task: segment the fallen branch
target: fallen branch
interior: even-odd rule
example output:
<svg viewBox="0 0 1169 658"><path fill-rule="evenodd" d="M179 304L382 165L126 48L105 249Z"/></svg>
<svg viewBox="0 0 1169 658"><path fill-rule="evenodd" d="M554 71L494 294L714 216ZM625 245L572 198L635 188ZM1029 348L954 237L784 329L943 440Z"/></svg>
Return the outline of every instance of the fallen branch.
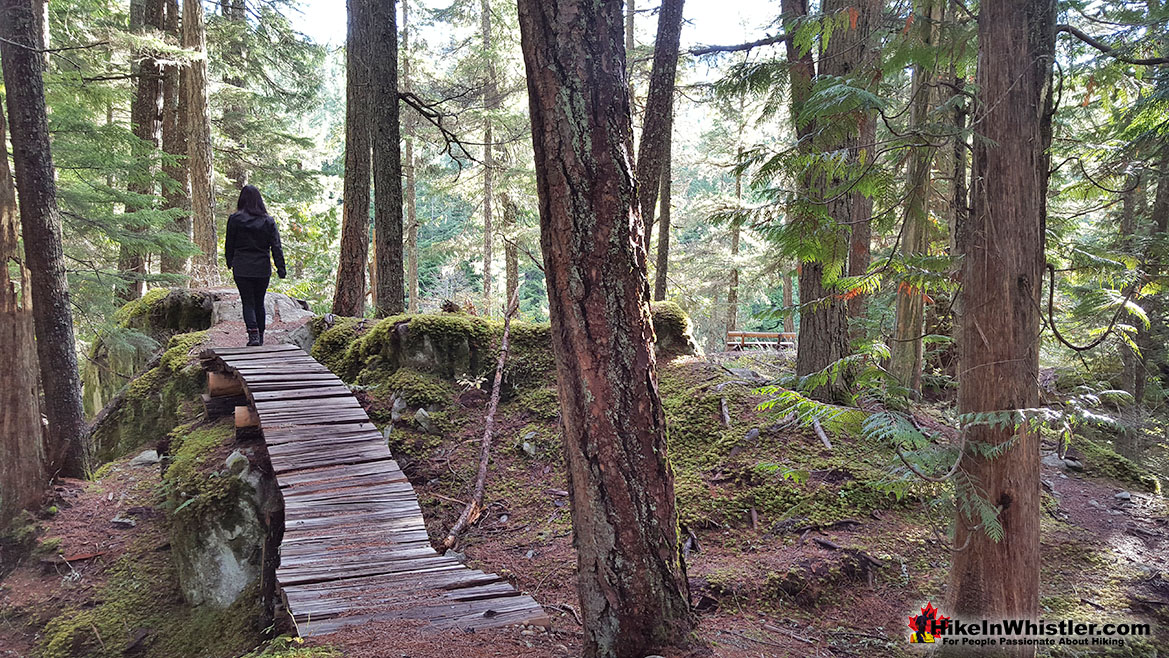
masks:
<svg viewBox="0 0 1169 658"><path fill-rule="evenodd" d="M818 420L813 420L813 427L817 435L828 450L833 450L833 447L830 441Z"/></svg>
<svg viewBox="0 0 1169 658"><path fill-rule="evenodd" d="M470 525L478 520L484 509L483 504L495 416L500 397L503 371L508 356L509 346L510 323L513 316L518 310L518 287L506 310L500 352L494 379L494 384L487 412L483 437L481 442L480 461L473 494L471 499L443 542L444 547L449 549L454 547L460 534Z"/></svg>

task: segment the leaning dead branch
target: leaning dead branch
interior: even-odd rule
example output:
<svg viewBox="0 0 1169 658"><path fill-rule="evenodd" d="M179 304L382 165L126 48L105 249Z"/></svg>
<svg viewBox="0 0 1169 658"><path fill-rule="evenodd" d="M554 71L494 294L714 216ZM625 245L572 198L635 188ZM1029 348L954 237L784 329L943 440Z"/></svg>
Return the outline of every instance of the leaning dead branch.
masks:
<svg viewBox="0 0 1169 658"><path fill-rule="evenodd" d="M484 433L481 441L480 460L473 494L459 518L449 532L443 543L444 547L449 549L455 546L461 533L480 518L484 509L483 503L496 411L499 403L503 372L509 352L510 321L518 310L518 288L509 303L505 316L500 352L494 379L493 389L487 411Z"/></svg>

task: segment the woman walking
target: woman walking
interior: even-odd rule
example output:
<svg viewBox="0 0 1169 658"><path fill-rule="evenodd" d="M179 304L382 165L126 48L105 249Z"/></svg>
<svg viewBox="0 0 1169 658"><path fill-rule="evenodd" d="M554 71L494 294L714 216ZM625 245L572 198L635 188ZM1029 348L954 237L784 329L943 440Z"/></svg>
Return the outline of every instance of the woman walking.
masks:
<svg viewBox="0 0 1169 658"><path fill-rule="evenodd" d="M278 276L283 279L287 275L279 233L274 220L268 213L259 191L254 185L247 185L242 188L237 204L237 211L230 216L227 223L225 245L225 257L228 268L233 270L233 276L242 301L243 315L248 335L248 346L263 345L265 325L265 310L264 301L271 274L271 264L274 259Z"/></svg>

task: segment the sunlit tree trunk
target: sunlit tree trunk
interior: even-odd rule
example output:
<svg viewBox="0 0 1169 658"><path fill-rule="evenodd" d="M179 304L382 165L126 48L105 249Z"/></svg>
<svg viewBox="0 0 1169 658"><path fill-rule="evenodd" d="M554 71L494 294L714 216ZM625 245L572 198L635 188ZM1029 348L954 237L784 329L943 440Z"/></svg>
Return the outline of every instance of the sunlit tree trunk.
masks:
<svg viewBox="0 0 1169 658"><path fill-rule="evenodd" d="M1118 237L1121 249L1139 258L1141 254L1133 252L1139 250L1136 244L1139 221L1143 218L1139 216L1140 199L1146 195L1141 173L1131 173L1126 177L1122 199L1122 206ZM1136 325L1136 333L1129 336L1136 348L1122 342L1119 349L1122 363L1121 382L1120 388L1130 393L1138 405L1143 403L1147 379L1144 358L1141 349L1146 340L1147 334L1138 323L1131 323Z"/></svg>
<svg viewBox="0 0 1169 658"><path fill-rule="evenodd" d="M346 49L345 165L340 253L332 311L340 316L363 317L366 292L366 270L369 257L370 225L369 221L371 160L369 95L370 91L369 34L370 29L368 0L348 0L348 27Z"/></svg>
<svg viewBox="0 0 1169 658"><path fill-rule="evenodd" d="M131 130L138 140L131 151L139 164L152 162L162 142L163 114L163 78L162 63L146 50L138 50L136 54L135 75L135 94L131 103ZM146 290L147 254L135 245L121 244L119 251L119 269L126 282L116 290L119 297L125 300L138 299ZM163 0L135 0L131 5L131 31L141 35L155 31L160 34L165 29L165 9ZM131 195L153 196L156 191L152 179L130 181L128 189ZM127 216L132 218L132 213L151 209L150 203L127 203ZM129 227L135 232L145 232L148 226ZM152 175L153 166L149 164L141 175Z"/></svg>
<svg viewBox="0 0 1169 658"><path fill-rule="evenodd" d="M396 5L395 0L372 0L370 14L371 110L373 117L371 129L373 161L375 242L376 246L376 311L379 316L389 316L405 312L405 299L403 245L403 201L398 88L398 43Z"/></svg>
<svg viewBox="0 0 1169 658"><path fill-rule="evenodd" d="M924 289L909 282L902 282L896 293L896 322L891 344L890 372L908 389L920 393L921 385L924 321ZM908 260L927 254L930 238L929 202L932 190L932 171L936 150L927 135L922 134L910 157L903 231L900 248L902 256ZM910 118L911 130L924 134L934 104L936 73L919 63L914 66ZM915 8L917 41L924 50L937 47L944 6L942 0L920 0Z"/></svg>
<svg viewBox="0 0 1169 658"><path fill-rule="evenodd" d="M163 192L164 209L179 209L184 213L172 221L171 230L189 240L191 236L190 203L190 181L186 155L188 150L187 101L180 84L180 67L173 63L163 69L162 91L163 96L162 145L164 152L176 160L164 165L163 172L173 181L165 184ZM181 41L179 0L165 0L165 31L175 44ZM160 272L171 274L188 274L189 260L186 256L180 256L164 253L161 257Z"/></svg>
<svg viewBox="0 0 1169 658"><path fill-rule="evenodd" d="M672 472L669 465L663 409L657 388L643 226L639 220L633 173L629 168L630 100L626 81L621 3L584 0L519 0L520 27L527 74L543 249L578 566L578 583L583 621L585 656L643 657L660 647L685 644L693 624L687 599L687 584L681 557Z"/></svg>
<svg viewBox="0 0 1169 658"><path fill-rule="evenodd" d="M183 68L181 84L185 89L187 108L188 146L188 163L190 175L192 220L194 243L202 253L193 260L193 281L205 284L218 283L216 224L214 214L213 168L207 82L206 38L202 0L183 0L182 31L184 48L202 55Z"/></svg>
<svg viewBox="0 0 1169 658"><path fill-rule="evenodd" d="M246 93L247 82L243 72L247 65L247 50L245 44L245 36L249 28L245 0L221 0L221 14L231 27L226 46L221 52L226 71L223 82L231 88L228 93L239 95ZM247 123L246 108L234 99L224 107L221 125L222 132L229 144L224 146L235 154L225 158L223 166L224 172L237 191L247 184L249 175L246 161L243 156L246 151Z"/></svg>
<svg viewBox="0 0 1169 658"><path fill-rule="evenodd" d="M516 229L517 211L516 205L506 193L501 193L500 199L504 214L503 221L503 229L506 240L505 245L506 279L506 293L505 298L510 301L514 297L518 284L518 254Z"/></svg>
<svg viewBox="0 0 1169 658"><path fill-rule="evenodd" d="M684 0L663 0L658 19L658 26L649 91L647 96L643 127L637 161L637 188L642 218L645 227L644 244L648 248L654 222L655 212L671 134L672 109L682 21Z"/></svg>
<svg viewBox="0 0 1169 658"><path fill-rule="evenodd" d="M484 56L484 68L483 97L484 105L483 188L484 249L483 254L483 303L484 315L490 316L493 310L491 302L493 278L492 270L493 224L494 171L493 118L492 113L495 109L498 95L492 49L491 15L490 0L480 0L481 28L482 45Z"/></svg>
<svg viewBox="0 0 1169 658"><path fill-rule="evenodd" d="M671 222L672 182L672 135L667 137L662 172L660 183L661 188L660 197L660 218L658 231L657 260L655 270L655 278L654 301L665 301L667 288ZM672 116L669 125L668 131L672 130Z"/></svg>
<svg viewBox="0 0 1169 658"><path fill-rule="evenodd" d="M1051 132L1055 1L984 0L979 7L979 55L977 79L981 102L976 108L971 211L968 230L963 234L963 317L958 338L960 356L958 411L963 414L1032 408L1039 403L1037 380L1040 339L1040 297L1043 279L1046 200ZM1027 429L980 424L964 428L966 445L998 446L1009 443L1001 455L991 458L968 447L962 455L959 470L971 485L959 488L959 495L978 495L999 509L1002 539L992 539L977 519L961 513L955 521L954 543L964 549L952 553L947 595L952 615L968 619L1034 618L1038 612L1040 561L1039 433ZM986 652L994 655L1033 656L1035 647L997 647Z"/></svg>
<svg viewBox="0 0 1169 658"><path fill-rule="evenodd" d="M44 59L39 52L44 34L39 25L43 15L39 3L29 0L0 0L0 47L17 187L26 266L29 272L38 361L48 427L46 438L46 464L49 474L85 478L91 462L88 429L84 420L68 281L62 243L62 225L56 199L55 173L51 154L43 82Z"/></svg>
<svg viewBox="0 0 1169 658"><path fill-rule="evenodd" d="M5 385L0 388L0 527L5 526L20 510L38 508L44 489L44 453L34 324L31 306L29 274L19 251L19 220L15 190L7 156L0 158L0 346L0 371L5 373ZM0 107L0 145L6 145L6 122L4 110Z"/></svg>
<svg viewBox="0 0 1169 658"><path fill-rule="evenodd" d="M409 313L419 313L418 235L419 224L417 218L416 195L416 174L414 152L414 140L417 123L414 114L410 113L404 123L406 135L404 140L406 215L407 237L406 242ZM408 37L408 14L409 4L408 0L402 0L401 49L402 72L401 81L403 90L407 92L411 91L411 81L410 77L411 65Z"/></svg>

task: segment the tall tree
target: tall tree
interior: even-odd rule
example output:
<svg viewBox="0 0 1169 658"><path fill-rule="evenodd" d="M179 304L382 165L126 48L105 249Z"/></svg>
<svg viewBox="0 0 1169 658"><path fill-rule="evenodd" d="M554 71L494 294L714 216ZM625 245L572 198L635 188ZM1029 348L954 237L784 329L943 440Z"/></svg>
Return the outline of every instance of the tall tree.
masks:
<svg viewBox="0 0 1169 658"><path fill-rule="evenodd" d="M629 89L625 75L622 3L585 0L519 0L519 17L529 96L541 230L575 539L578 559L578 589L584 618L584 656L644 656L659 647L684 643L693 624L687 600L687 584L680 551L672 469L669 465L663 409L657 388L643 230L636 204L636 187L629 167L631 122Z"/></svg>
<svg viewBox="0 0 1169 658"><path fill-rule="evenodd" d="M193 277L196 282L211 283L218 280L216 226L214 212L213 168L207 82L206 36L203 6L201 0L183 0L182 19L182 45L198 56L183 69L180 85L185 89L187 108L188 148L188 164L190 176L192 220L194 243L201 253L194 260Z"/></svg>
<svg viewBox="0 0 1169 658"><path fill-rule="evenodd" d="M171 230L187 239L191 239L190 198L190 175L186 157L188 149L187 103L186 95L180 85L181 69L177 62L171 62L163 68L162 75L163 112L162 119L162 149L169 157L162 170L171 182L165 183L163 191L163 209L180 211L171 225ZM179 0L165 0L165 31L174 43L181 43L180 13ZM187 256L163 252L160 263L160 272L174 274L187 274L190 260Z"/></svg>
<svg viewBox="0 0 1169 658"><path fill-rule="evenodd" d="M410 113L404 123L405 134L404 139L406 215L407 236L406 241L408 292L408 309L410 313L419 313L418 231L419 227L417 216L416 191L416 167L414 151L414 145L417 122L415 113ZM401 84L404 92L411 92L411 58L409 48L409 0L402 0L401 43L401 55L402 67Z"/></svg>
<svg viewBox="0 0 1169 658"><path fill-rule="evenodd" d="M963 231L963 313L958 336L960 361L958 411L963 414L1034 408L1039 400L1037 386L1047 187L1051 133L1055 0L984 0L979 7L977 80L980 98L973 121L978 134L974 142L971 211L968 230ZM963 494L984 496L989 505L996 506L1003 536L994 539L969 515L960 513L955 522L955 545L965 548L952 554L948 591L952 613L968 618L1034 617L1038 611L1040 554L1039 434L1027 428L973 423L964 428L966 447L958 468L971 483ZM1034 647L1000 648L998 655L1034 656ZM1003 452L993 457L968 446L998 446Z"/></svg>
<svg viewBox="0 0 1169 658"><path fill-rule="evenodd" d="M332 312L339 315L357 317L363 316L366 292L366 270L369 257L370 227L371 125L372 113L370 104L371 84L371 29L369 0L347 0L348 16L346 61L345 163L340 254Z"/></svg>
<svg viewBox="0 0 1169 658"><path fill-rule="evenodd" d="M666 140L662 173L660 180L660 207L659 235L657 246L657 258L655 272L654 301L661 301L666 299L670 241L672 188L672 134ZM670 113L668 132L672 132L672 107Z"/></svg>
<svg viewBox="0 0 1169 658"><path fill-rule="evenodd" d="M516 230L518 210L515 203L506 192L500 194L500 202L503 209L503 232L505 243L505 271L506 281L505 298L509 300L515 298L515 293L518 286L518 251Z"/></svg>
<svg viewBox="0 0 1169 658"><path fill-rule="evenodd" d="M1144 219L1140 210L1141 200L1147 196L1143 183L1143 171L1130 171L1125 180L1122 198L1118 238L1120 250L1140 257L1141 248L1136 244L1139 234L1138 224ZM1122 365L1120 388L1131 394L1138 405L1143 403L1147 379L1144 351L1147 333L1138 325L1136 331L1130 338L1133 344L1123 343L1119 346ZM1128 165L1134 169L1140 165L1134 162Z"/></svg>
<svg viewBox="0 0 1169 658"><path fill-rule="evenodd" d="M62 245L61 222L56 199L56 188L44 97L41 17L39 4L33 0L1 0L0 5L0 47L12 144L26 262L29 269L38 360L48 422L46 454L46 464L50 473L83 478L88 472L91 454L87 427L84 421L69 288Z"/></svg>
<svg viewBox="0 0 1169 658"><path fill-rule="evenodd" d="M936 76L931 65L923 61L937 47L944 8L943 0L918 0L914 11L916 40L922 51L914 65L911 92L910 119L911 129L919 135L920 143L912 148L908 172L904 222L901 241L901 254L908 260L927 254L930 240L929 202L932 191L932 173L936 149L926 133L937 87ZM904 281L896 291L896 321L891 347L890 372L908 389L920 393L922 373L925 289Z"/></svg>
<svg viewBox="0 0 1169 658"><path fill-rule="evenodd" d="M648 95L646 100L645 117L637 160L638 194L641 214L645 228L644 243L648 249L667 151L667 144L671 138L671 123L676 71L678 59L684 0L663 0L658 20L658 27Z"/></svg>
<svg viewBox="0 0 1169 658"><path fill-rule="evenodd" d="M134 157L140 161L150 162L162 144L163 112L163 64L148 47L136 51L135 78L135 93L131 105L131 117L132 131L139 141L135 144ZM124 242L120 247L119 269L127 283L118 290L120 298L127 300L138 299L146 290L147 260L139 245ZM156 31L161 34L165 27L165 9L163 0L135 0L131 5L131 31L140 34ZM149 209L155 193L154 173L147 166L138 179L129 181L128 192L147 202L127 204L127 216ZM141 233L145 226L139 226L132 229Z"/></svg>
<svg viewBox="0 0 1169 658"><path fill-rule="evenodd" d="M19 220L15 191L6 153L0 160L0 344L5 346L0 352L0 371L6 373L6 384L0 392L0 526L4 526L21 510L37 507L43 492L44 458L40 399L37 377L37 360L28 271L19 252ZM6 114L0 107L0 145L6 145Z"/></svg>
<svg viewBox="0 0 1169 658"><path fill-rule="evenodd" d="M403 204L398 85L398 45L396 0L371 0L369 14L370 97L373 169L376 276L376 311L380 317L402 313L405 309L403 246Z"/></svg>
<svg viewBox="0 0 1169 658"><path fill-rule="evenodd" d="M246 0L220 0L221 14L230 27L222 57L227 70L223 82L231 88L230 92L233 96L246 94L247 81L243 74L247 64L246 34L248 28ZM237 190L248 184L249 174L246 160L242 155L246 151L247 119L245 106L237 102L229 102L224 108L221 121L221 131L227 142L223 147L234 152L234 156L225 159L223 167L228 178Z"/></svg>
<svg viewBox="0 0 1169 658"><path fill-rule="evenodd" d="M483 275L484 314L489 316L492 312L491 301L493 276L492 272L493 220L492 212L494 176L493 114L498 102L498 92L494 62L490 0L480 0L481 35L484 60L483 102L484 106L483 185L483 212L484 224Z"/></svg>

